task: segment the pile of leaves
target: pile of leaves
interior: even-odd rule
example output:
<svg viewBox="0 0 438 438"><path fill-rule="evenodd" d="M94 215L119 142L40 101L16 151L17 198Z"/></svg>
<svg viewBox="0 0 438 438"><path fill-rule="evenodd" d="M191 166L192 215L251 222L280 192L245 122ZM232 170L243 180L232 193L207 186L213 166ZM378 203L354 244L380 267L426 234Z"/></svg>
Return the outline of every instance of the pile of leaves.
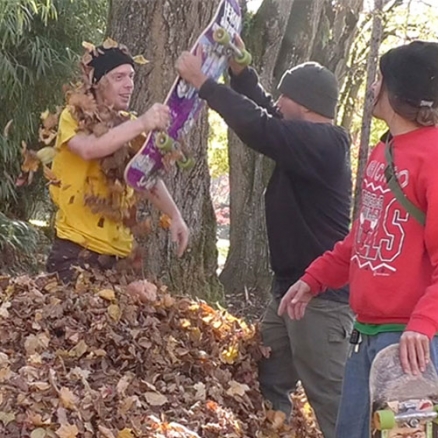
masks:
<svg viewBox="0 0 438 438"><path fill-rule="evenodd" d="M303 416L304 399L297 399L296 409L302 409L295 421L300 433L295 434L285 423L285 415L265 408L258 386L256 360L266 353L261 346L257 329L223 310L215 310L204 302L170 295L164 287L158 287L145 280L132 282L126 275L80 271L76 283L71 286L60 285L53 275L10 277L0 277L0 436L7 438L29 437L34 438L123 438L146 437L150 438L277 437L320 437L310 415Z"/></svg>

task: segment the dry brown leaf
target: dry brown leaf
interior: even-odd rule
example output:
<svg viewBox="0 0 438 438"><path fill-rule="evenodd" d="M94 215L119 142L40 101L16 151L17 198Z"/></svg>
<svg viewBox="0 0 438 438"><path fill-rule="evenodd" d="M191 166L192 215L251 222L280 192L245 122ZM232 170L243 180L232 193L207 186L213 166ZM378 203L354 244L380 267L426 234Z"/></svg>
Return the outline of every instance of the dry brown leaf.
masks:
<svg viewBox="0 0 438 438"><path fill-rule="evenodd" d="M21 166L21 170L26 173L31 172L35 172L37 171L39 167L40 161L37 156L35 151L29 150L27 149L27 145L23 140L22 145L22 150L23 162Z"/></svg>
<svg viewBox="0 0 438 438"><path fill-rule="evenodd" d="M207 393L206 392L206 386L204 383L200 382L199 382L194 385L194 389L196 390L195 399L195 400L200 401L205 401Z"/></svg>
<svg viewBox="0 0 438 438"><path fill-rule="evenodd" d="M286 414L283 412L279 411L275 411L274 416L272 422L272 428L275 430L282 428L286 421Z"/></svg>
<svg viewBox="0 0 438 438"><path fill-rule="evenodd" d="M28 412L27 414L27 418L28 422L35 426L41 426L50 425L51 423L50 418L44 421L41 415L41 414L34 413L32 412Z"/></svg>
<svg viewBox="0 0 438 438"><path fill-rule="evenodd" d="M101 425L98 426L99 431L103 436L105 438L116 438L114 434L110 429L105 427Z"/></svg>
<svg viewBox="0 0 438 438"><path fill-rule="evenodd" d="M85 116L91 117L94 116L98 109L97 104L93 96L91 95L80 93L75 93L68 96L68 105L73 107L73 112L75 108L83 112Z"/></svg>
<svg viewBox="0 0 438 438"><path fill-rule="evenodd" d="M238 348L234 345L232 345L222 351L220 356L222 361L228 364L232 365L236 360L239 356L239 352Z"/></svg>
<svg viewBox="0 0 438 438"><path fill-rule="evenodd" d="M55 148L47 146L37 151L36 154L39 160L45 165L46 165L53 161L54 157L56 156L56 152Z"/></svg>
<svg viewBox="0 0 438 438"><path fill-rule="evenodd" d="M245 384L242 384L232 379L229 383L229 389L227 390L227 394L231 396L236 396L236 395L240 396L244 396L246 392L250 390L249 386Z"/></svg>
<svg viewBox="0 0 438 438"><path fill-rule="evenodd" d="M32 355L47 348L50 342L50 338L44 333L40 333L37 335L32 334L27 337L24 344L25 349L28 356Z"/></svg>
<svg viewBox="0 0 438 438"><path fill-rule="evenodd" d="M82 47L91 52L94 50L95 50L95 45L91 43L84 41L82 43Z"/></svg>
<svg viewBox="0 0 438 438"><path fill-rule="evenodd" d="M149 61L142 55L137 55L133 57L133 59L136 64L143 65L149 63Z"/></svg>
<svg viewBox="0 0 438 438"><path fill-rule="evenodd" d="M71 355L70 356L79 358L81 357L87 352L88 348L88 347L84 340L80 340L76 346L71 349L69 353Z"/></svg>
<svg viewBox="0 0 438 438"><path fill-rule="evenodd" d="M115 292L111 289L104 289L100 291L99 290L98 296L108 301L113 301L116 299Z"/></svg>
<svg viewBox="0 0 438 438"><path fill-rule="evenodd" d="M12 412L6 412L0 411L0 422L1 422L6 426L10 423L14 421L16 417L14 413Z"/></svg>
<svg viewBox="0 0 438 438"><path fill-rule="evenodd" d="M56 429L56 434L57 434L59 438L75 438L79 435L79 431L76 425L67 424L63 424L57 431Z"/></svg>
<svg viewBox="0 0 438 438"><path fill-rule="evenodd" d="M118 47L118 43L112 39L108 37L103 43L102 45L104 49L116 48Z"/></svg>
<svg viewBox="0 0 438 438"><path fill-rule="evenodd" d="M128 294L144 303L157 301L157 287L152 283L146 280L139 280L129 284L126 289Z"/></svg>
<svg viewBox="0 0 438 438"><path fill-rule="evenodd" d="M0 307L0 317L5 319L9 317L10 316L8 311L7 309L11 307L11 303L7 301L5 301Z"/></svg>
<svg viewBox="0 0 438 438"><path fill-rule="evenodd" d="M170 228L172 222L170 217L164 214L163 213L160 217L160 219L159 224L161 228L166 230Z"/></svg>
<svg viewBox="0 0 438 438"><path fill-rule="evenodd" d="M109 306L107 310L110 317L115 321L119 321L121 317L121 312L120 308L117 304L113 304Z"/></svg>
<svg viewBox="0 0 438 438"><path fill-rule="evenodd" d="M106 124L102 123L96 123L98 124L94 125L92 132L97 137L99 137L105 134L109 131L109 127Z"/></svg>
<svg viewBox="0 0 438 438"><path fill-rule="evenodd" d="M36 388L40 391L44 391L50 389L51 385L47 382L41 381L37 381L39 382L33 382L30 384L31 386Z"/></svg>
<svg viewBox="0 0 438 438"><path fill-rule="evenodd" d="M166 396L160 393L152 392L145 392L144 396L148 404L152 406L162 406L167 403L168 403L168 400Z"/></svg>
<svg viewBox="0 0 438 438"><path fill-rule="evenodd" d="M49 145L54 141L57 135L57 131L48 130L44 128L40 128L39 131L39 135L38 137L40 142L41 142L48 146Z"/></svg>
<svg viewBox="0 0 438 438"><path fill-rule="evenodd" d="M72 410L76 409L76 406L79 401L78 399L70 389L63 386L60 390L59 395L60 400L64 408Z"/></svg>
<svg viewBox="0 0 438 438"><path fill-rule="evenodd" d="M135 436L132 431L132 429L125 428L117 433L117 438L135 438Z"/></svg>
<svg viewBox="0 0 438 438"><path fill-rule="evenodd" d="M30 438L44 438L47 436L46 429L42 428L37 428L32 431L30 435Z"/></svg>
<svg viewBox="0 0 438 438"><path fill-rule="evenodd" d="M130 375L124 375L119 381L116 388L118 394L123 396L130 383L132 379L132 376Z"/></svg>
<svg viewBox="0 0 438 438"><path fill-rule="evenodd" d="M41 114L41 118L43 127L47 130L50 130L56 128L58 124L59 114L59 112L53 113L51 113L47 110L42 113Z"/></svg>

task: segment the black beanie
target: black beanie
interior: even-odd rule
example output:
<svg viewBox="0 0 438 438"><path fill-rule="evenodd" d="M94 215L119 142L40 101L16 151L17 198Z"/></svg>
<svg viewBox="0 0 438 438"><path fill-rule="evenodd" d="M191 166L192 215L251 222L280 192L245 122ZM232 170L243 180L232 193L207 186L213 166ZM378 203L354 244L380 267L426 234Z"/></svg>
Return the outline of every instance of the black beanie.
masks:
<svg viewBox="0 0 438 438"><path fill-rule="evenodd" d="M380 68L384 84L390 95L406 102L416 107L420 107L424 106L437 108L438 104L438 43L425 42L421 41L415 41L410 44L398 47L390 50L381 57L380 62Z"/></svg>
<svg viewBox="0 0 438 438"><path fill-rule="evenodd" d="M108 48L106 49L102 46L98 46L92 53L93 59L87 64L94 68L93 77L93 83L99 82L102 77L109 72L115 68L121 65L128 64L134 67L134 60L131 55L127 52L123 51L119 48L115 47Z"/></svg>
<svg viewBox="0 0 438 438"><path fill-rule="evenodd" d="M285 72L279 84L278 89L282 94L308 109L325 117L333 119L335 115L335 111L338 99L338 83L334 74L326 68L315 62L308 62L297 66Z"/></svg>

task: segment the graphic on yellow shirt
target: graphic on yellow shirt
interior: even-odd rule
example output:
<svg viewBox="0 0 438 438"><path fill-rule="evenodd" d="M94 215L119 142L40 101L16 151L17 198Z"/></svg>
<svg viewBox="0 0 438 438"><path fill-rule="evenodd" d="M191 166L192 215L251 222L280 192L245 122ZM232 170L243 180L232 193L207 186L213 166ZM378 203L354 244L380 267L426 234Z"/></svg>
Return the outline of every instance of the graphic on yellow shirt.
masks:
<svg viewBox="0 0 438 438"><path fill-rule="evenodd" d="M98 253L126 257L132 251L133 237L129 229L123 225L122 220L113 220L97 212L93 213L85 201L90 196L104 199L110 197L118 196L117 204L121 205L120 211L129 207L135 202L134 193L130 188L125 187L121 193L116 194L109 191L107 178L101 170L99 160L86 161L76 154L70 151L67 145L68 141L77 134L78 124L66 107L60 115L57 140L56 145L57 153L53 161L52 170L61 184L50 186L50 193L53 200L58 209L55 224L57 235L60 238L69 240Z"/></svg>

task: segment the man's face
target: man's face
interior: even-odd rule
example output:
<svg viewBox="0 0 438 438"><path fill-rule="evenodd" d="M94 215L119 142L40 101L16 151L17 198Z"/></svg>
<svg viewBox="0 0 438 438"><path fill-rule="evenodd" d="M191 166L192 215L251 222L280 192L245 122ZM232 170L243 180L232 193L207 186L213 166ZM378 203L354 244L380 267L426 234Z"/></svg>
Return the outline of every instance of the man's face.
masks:
<svg viewBox="0 0 438 438"><path fill-rule="evenodd" d="M403 428L398 428L393 430L389 432L388 438L426 438L426 436L425 427L411 428L405 427L401 427Z"/></svg>
<svg viewBox="0 0 438 438"><path fill-rule="evenodd" d="M131 96L134 88L134 68L129 64L124 64L115 68L105 75L101 80L102 86L100 90L101 96L105 103L113 106L115 110L126 110L129 108Z"/></svg>
<svg viewBox="0 0 438 438"><path fill-rule="evenodd" d="M304 120L304 108L299 104L282 94L278 99L276 104L280 112L283 116L285 120Z"/></svg>

